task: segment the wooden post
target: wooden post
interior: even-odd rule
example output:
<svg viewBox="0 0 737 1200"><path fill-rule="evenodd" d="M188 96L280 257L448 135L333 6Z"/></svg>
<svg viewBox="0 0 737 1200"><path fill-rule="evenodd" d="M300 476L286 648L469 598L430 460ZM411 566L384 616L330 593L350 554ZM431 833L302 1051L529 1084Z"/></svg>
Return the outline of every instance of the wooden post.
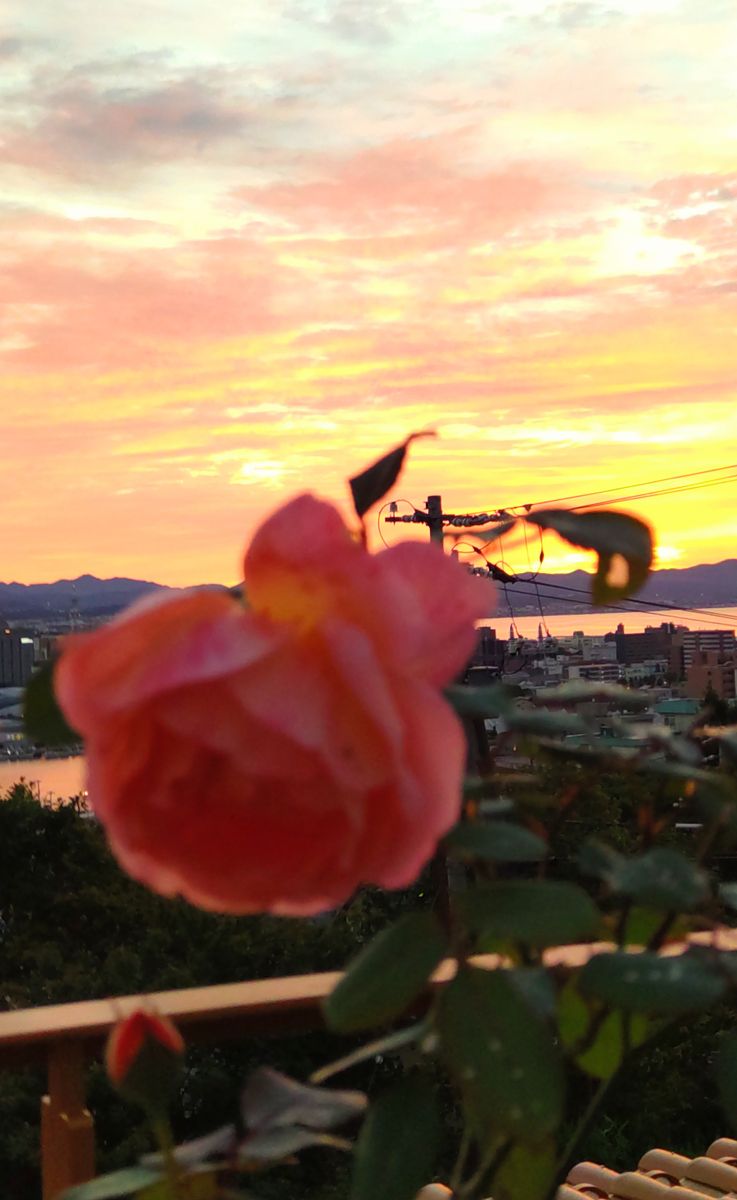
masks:
<svg viewBox="0 0 737 1200"><path fill-rule="evenodd" d="M85 1106L85 1080L87 1065L83 1044L77 1041L61 1041L51 1045L48 1054L48 1093L41 1100L41 1164L43 1200L55 1200L64 1189L89 1181L95 1175L94 1148L94 1126L92 1116Z"/></svg>

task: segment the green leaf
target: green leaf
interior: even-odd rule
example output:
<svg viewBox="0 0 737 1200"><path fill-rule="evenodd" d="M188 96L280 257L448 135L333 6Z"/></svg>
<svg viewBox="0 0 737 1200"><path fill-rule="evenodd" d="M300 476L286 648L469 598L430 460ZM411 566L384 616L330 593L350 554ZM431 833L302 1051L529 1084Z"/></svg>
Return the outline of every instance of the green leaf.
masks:
<svg viewBox="0 0 737 1200"><path fill-rule="evenodd" d="M699 735L705 738L712 738L718 740L729 753L732 758L737 758L737 726L733 725L729 726L720 726L709 725L700 727Z"/></svg>
<svg viewBox="0 0 737 1200"><path fill-rule="evenodd" d="M702 869L674 850L658 847L639 856L628 858L595 839L590 839L582 849L579 860L582 871L600 878L614 895L625 896L644 907L663 911L690 912L706 902L710 895L709 877Z"/></svg>
<svg viewBox="0 0 737 1200"><path fill-rule="evenodd" d="M247 1131L259 1133L268 1130L298 1126L314 1130L325 1130L354 1119L366 1110L367 1100L363 1092L333 1089L302 1084L269 1067L261 1067L251 1071L241 1095L240 1105L243 1122Z"/></svg>
<svg viewBox="0 0 737 1200"><path fill-rule="evenodd" d="M635 953L616 952L596 954L582 969L579 976L579 989L582 995L591 997L627 1011L673 1016L708 1007L717 1002L726 991L727 981L700 955L685 953L675 956L662 956L651 952Z"/></svg>
<svg viewBox="0 0 737 1200"><path fill-rule="evenodd" d="M208 1171L196 1174L188 1173L186 1180L185 1200L222 1200L222 1191L215 1172ZM171 1200L171 1191L167 1181L163 1180L137 1194L137 1200Z"/></svg>
<svg viewBox="0 0 737 1200"><path fill-rule="evenodd" d="M371 1106L356 1146L351 1200L413 1200L420 1188L431 1180L440 1136L440 1124L432 1082L417 1075L405 1079L381 1095Z"/></svg>
<svg viewBox="0 0 737 1200"><path fill-rule="evenodd" d="M551 528L572 544L596 551L598 558L597 570L592 582L592 599L595 604L607 604L613 600L627 597L644 585L649 573L653 556L653 542L651 528L644 522L627 514L606 510L591 512L572 512L560 509L547 509L530 513L524 519L543 528ZM624 558L628 568L628 578L622 585L609 582L609 576L615 555Z"/></svg>
<svg viewBox="0 0 737 1200"><path fill-rule="evenodd" d="M432 973L448 951L447 937L432 913L425 911L408 914L377 936L348 967L345 974L325 1002L324 1010L328 1026L338 1032L351 1032L383 1024L402 1014L422 989Z"/></svg>
<svg viewBox="0 0 737 1200"><path fill-rule="evenodd" d="M523 735L530 735L542 737L555 737L573 734L594 734L591 729L580 715L562 710L528 709L516 709L505 716L509 728Z"/></svg>
<svg viewBox="0 0 737 1200"><path fill-rule="evenodd" d="M540 1138L556 1129L562 1113L564 1086L561 1059L547 1023L528 1005L510 970L483 970L466 966L444 990L438 1004L437 1021L442 1053L463 1097L464 1106L482 1144L501 1132L528 1139Z"/></svg>
<svg viewBox="0 0 737 1200"><path fill-rule="evenodd" d="M634 906L627 912L621 939L621 945L634 947L638 946L645 947L649 945L653 937L662 926L663 922L663 910L657 911L642 907ZM682 916L669 924L667 935L667 942L684 941L691 929L691 925L688 918Z"/></svg>
<svg viewBox="0 0 737 1200"><path fill-rule="evenodd" d="M199 1137L177 1145L173 1151L176 1162L183 1167L191 1168L199 1165L208 1159L231 1158L237 1144L237 1135L235 1125L228 1124ZM143 1156L141 1160L143 1165L164 1171L164 1155L158 1151Z"/></svg>
<svg viewBox="0 0 737 1200"><path fill-rule="evenodd" d="M589 1075L602 1080L611 1078L620 1067L628 1051L642 1044L648 1036L648 1019L640 1014L631 1014L617 1011L608 1015L598 1030L592 1044L573 1058L576 1064ZM575 980L570 980L561 991L558 998L558 1026L562 1044L570 1052L585 1039L594 1015L591 1008L580 995Z"/></svg>
<svg viewBox="0 0 737 1200"><path fill-rule="evenodd" d="M140 1166L133 1166L98 1178L87 1183L66 1190L59 1200L113 1200L118 1197L124 1197L132 1195L143 1189L161 1181L162 1177L161 1172Z"/></svg>
<svg viewBox="0 0 737 1200"><path fill-rule="evenodd" d="M730 1032L721 1039L715 1063L716 1078L722 1105L732 1127L737 1129L737 1034Z"/></svg>
<svg viewBox="0 0 737 1200"><path fill-rule="evenodd" d="M530 1007L546 1020L555 1018L557 1000L555 988L550 974L544 967L522 967L514 970L510 976L514 985L520 992Z"/></svg>
<svg viewBox="0 0 737 1200"><path fill-rule="evenodd" d="M513 694L505 685L494 684L484 687L461 685L454 685L445 689L445 697L460 716L477 717L506 715L513 710Z"/></svg>
<svg viewBox="0 0 737 1200"><path fill-rule="evenodd" d="M532 1144L522 1141L515 1144L493 1180L493 1194L496 1200L543 1200L548 1194L555 1170L557 1158L555 1140L550 1137L537 1144Z"/></svg>
<svg viewBox="0 0 737 1200"><path fill-rule="evenodd" d="M547 946L586 940L598 932L600 921L598 910L584 890L572 883L556 881L522 881L514 880L476 888L460 895L458 899L458 908L471 930L476 934L534 946Z"/></svg>
<svg viewBox="0 0 737 1200"><path fill-rule="evenodd" d="M488 824L479 822L458 824L445 839L450 854L463 859L478 859L499 862L535 862L547 856L547 845L541 838L524 827L504 821L494 821Z"/></svg>
<svg viewBox="0 0 737 1200"><path fill-rule="evenodd" d="M53 686L55 660L44 663L34 672L25 689L23 704L23 719L25 735L32 741L40 745L54 746L72 744L81 741L80 736L67 723L57 702Z"/></svg>
<svg viewBox="0 0 737 1200"><path fill-rule="evenodd" d="M434 436L432 431L411 434L402 444L391 451L358 475L349 480L355 511L360 519L377 502L383 498L396 481L402 468L407 450L411 442L421 437Z"/></svg>
<svg viewBox="0 0 737 1200"><path fill-rule="evenodd" d="M580 680L572 680L558 686L537 690L533 703L544 705L563 705L594 701L602 701L619 702L629 709L648 709L653 699L652 693L637 689L631 689L618 684Z"/></svg>

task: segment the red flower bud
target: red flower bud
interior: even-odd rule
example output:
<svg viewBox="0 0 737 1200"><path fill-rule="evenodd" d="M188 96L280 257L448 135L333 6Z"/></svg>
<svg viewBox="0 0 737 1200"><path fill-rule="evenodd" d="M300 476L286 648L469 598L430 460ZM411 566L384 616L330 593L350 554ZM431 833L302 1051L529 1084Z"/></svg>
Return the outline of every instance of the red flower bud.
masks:
<svg viewBox="0 0 737 1200"><path fill-rule="evenodd" d="M111 1032L105 1052L106 1071L110 1080L125 1097L138 1103L153 1115L159 1115L166 1109L177 1084L185 1047L181 1035L169 1020L140 1008L118 1023Z"/></svg>

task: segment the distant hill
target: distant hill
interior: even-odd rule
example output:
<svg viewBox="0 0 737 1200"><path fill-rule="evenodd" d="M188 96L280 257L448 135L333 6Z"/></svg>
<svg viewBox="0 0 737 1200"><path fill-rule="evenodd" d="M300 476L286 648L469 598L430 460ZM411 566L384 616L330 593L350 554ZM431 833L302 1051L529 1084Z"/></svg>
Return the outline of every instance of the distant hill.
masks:
<svg viewBox="0 0 737 1200"><path fill-rule="evenodd" d="M43 584L0 583L0 614L11 621L64 617L76 606L81 616L104 616L113 614L142 596L156 592L176 593L182 589L167 588L154 582L124 578L102 579L87 574L75 579ZM717 563L677 569L671 568L655 571L637 597L669 607L673 605L699 608L737 605L737 558ZM566 589L589 592L590 576L581 569L567 574L539 574L537 580L547 613L586 612L587 606L574 603L566 595ZM508 586L517 613L539 612L536 598L530 596L532 584L522 581Z"/></svg>
<svg viewBox="0 0 737 1200"><path fill-rule="evenodd" d="M653 571L646 584L636 595L639 599L665 607L678 606L693 608L737 606L737 559L729 559L715 564L706 564L685 568L670 568ZM540 574L536 577L547 613L570 613L587 611L587 607L573 603L566 596L566 589L589 592L590 576L586 571L578 570L564 574ZM518 613L539 611L536 599L520 593L532 591L532 583L509 585L508 591Z"/></svg>
<svg viewBox="0 0 737 1200"><path fill-rule="evenodd" d="M51 618L66 616L75 606L82 616L101 616L115 613L142 596L155 592L177 591L152 582L125 578L101 579L88 574L73 580L60 580L53 583L24 585L16 582L0 584L0 614L9 620Z"/></svg>

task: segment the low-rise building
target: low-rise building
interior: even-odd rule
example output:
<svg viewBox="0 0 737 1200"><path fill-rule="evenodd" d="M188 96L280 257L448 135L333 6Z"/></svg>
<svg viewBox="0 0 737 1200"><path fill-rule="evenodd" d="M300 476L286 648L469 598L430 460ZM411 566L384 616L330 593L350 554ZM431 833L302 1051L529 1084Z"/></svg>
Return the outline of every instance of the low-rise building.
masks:
<svg viewBox="0 0 737 1200"><path fill-rule="evenodd" d="M614 660L596 660L592 661L569 662L568 675L569 679L583 679L596 682L618 682L620 675L620 665Z"/></svg>
<svg viewBox="0 0 737 1200"><path fill-rule="evenodd" d="M664 725L678 733L686 732L693 724L701 709L701 705L697 700L687 697L675 697L659 701L655 707L654 725Z"/></svg>

